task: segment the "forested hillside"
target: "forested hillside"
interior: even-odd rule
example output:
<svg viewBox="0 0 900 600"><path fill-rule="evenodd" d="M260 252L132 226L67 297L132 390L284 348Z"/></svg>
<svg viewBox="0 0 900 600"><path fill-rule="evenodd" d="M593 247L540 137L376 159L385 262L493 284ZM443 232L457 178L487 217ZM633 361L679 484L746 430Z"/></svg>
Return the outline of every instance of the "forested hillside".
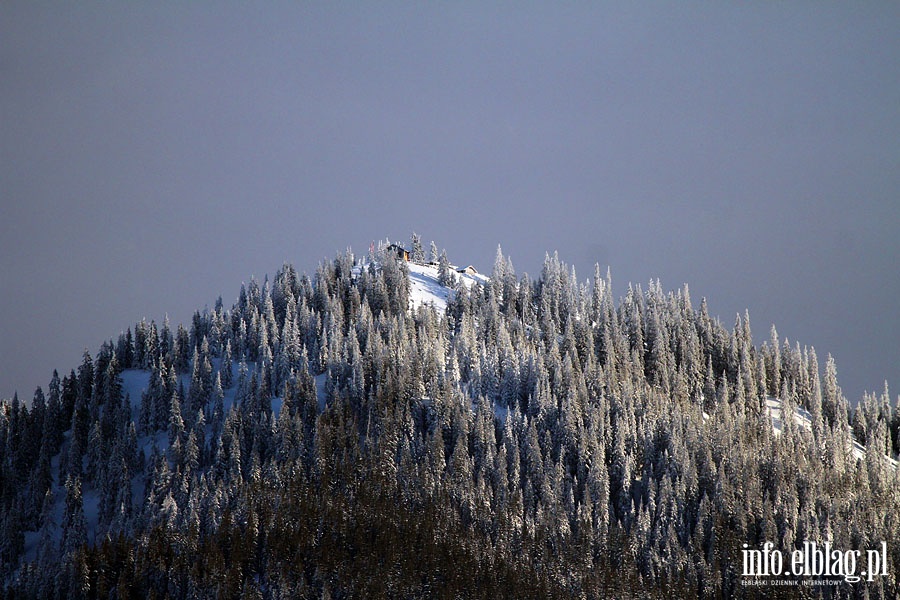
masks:
<svg viewBox="0 0 900 600"><path fill-rule="evenodd" d="M17 398L0 403L0 582L9 598L537 598L664 597L695 598L797 596L895 598L900 557L900 474L892 459L900 448L900 414L887 393L865 397L853 411L840 391L834 361L772 332L757 346L747 313L726 326L684 288L667 293L658 282L632 287L615 301L608 276L597 270L586 283L555 256L548 256L538 277L518 276L499 248L490 277L466 282L432 249L441 302L411 301L410 266L387 248L358 260L348 253L320 265L311 279L287 264L270 280L242 285L236 304L196 312L189 326L141 322L92 354L86 352L79 368L37 389L29 403ZM887 540L890 569L874 581L776 590L742 585L742 549L772 542L787 554L808 540L830 541L835 548L868 550ZM780 404L777 428L767 406L772 398ZM421 247L413 247L413 260L425 261Z"/></svg>

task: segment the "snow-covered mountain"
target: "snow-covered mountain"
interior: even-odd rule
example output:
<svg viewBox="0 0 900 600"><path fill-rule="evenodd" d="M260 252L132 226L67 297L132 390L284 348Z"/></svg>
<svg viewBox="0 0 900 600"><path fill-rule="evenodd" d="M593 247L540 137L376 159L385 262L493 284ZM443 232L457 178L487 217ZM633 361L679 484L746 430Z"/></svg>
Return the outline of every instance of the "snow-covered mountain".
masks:
<svg viewBox="0 0 900 600"><path fill-rule="evenodd" d="M599 270L588 284L572 280L568 266L549 256L538 280L520 279L499 251L489 276L439 260L413 260L403 247L385 245L361 259L346 253L321 266L311 280L287 265L270 281L242 286L235 305L198 312L189 327L140 322L37 394L28 406L17 399L0 404L0 572L7 595L22 597L86 596L257 597L503 596L526 597L730 596L741 588L741 548L771 541L787 552L809 540L826 540L847 551L869 540L900 540L897 454L900 417L886 395L868 398L854 411L842 397L831 358L820 373L815 350L773 341L755 346L746 314L729 330L710 314L705 301L695 310L687 289L665 293L657 282L615 301ZM864 585L888 596L898 590L891 573Z"/></svg>

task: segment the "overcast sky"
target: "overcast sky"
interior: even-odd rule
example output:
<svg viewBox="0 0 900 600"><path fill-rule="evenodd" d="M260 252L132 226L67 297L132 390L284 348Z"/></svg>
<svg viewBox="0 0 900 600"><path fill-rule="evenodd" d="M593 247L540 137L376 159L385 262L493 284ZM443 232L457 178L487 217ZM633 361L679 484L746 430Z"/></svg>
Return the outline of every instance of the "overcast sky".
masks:
<svg viewBox="0 0 900 600"><path fill-rule="evenodd" d="M57 367L63 374L140 318L183 322L221 295L230 307L242 281L273 274L287 260L304 272L349 246L362 253L373 239L408 239L413 230L447 250L451 261L490 270L498 243L520 273L538 274L546 251L556 251L586 279L596 263L610 267L617 297L629 283L659 278L666 290L688 283L696 304L703 297L728 326L748 308L755 340L762 343L774 322L781 336L835 356L844 393L855 402L864 389L880 391L886 378L900 393L900 35L900 2L579 3L523 8L517 3L155 3L29 2L0 3L0 396L29 398Z"/></svg>

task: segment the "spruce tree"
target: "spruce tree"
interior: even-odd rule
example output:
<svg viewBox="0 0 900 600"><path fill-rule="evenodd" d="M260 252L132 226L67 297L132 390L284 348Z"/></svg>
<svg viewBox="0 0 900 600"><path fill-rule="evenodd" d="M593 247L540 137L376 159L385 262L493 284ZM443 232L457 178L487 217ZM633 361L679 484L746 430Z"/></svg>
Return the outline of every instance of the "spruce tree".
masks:
<svg viewBox="0 0 900 600"><path fill-rule="evenodd" d="M425 261L424 249L423 249L420 236L415 231L412 235L411 243L412 249L410 255L411 261L419 263L424 263Z"/></svg>

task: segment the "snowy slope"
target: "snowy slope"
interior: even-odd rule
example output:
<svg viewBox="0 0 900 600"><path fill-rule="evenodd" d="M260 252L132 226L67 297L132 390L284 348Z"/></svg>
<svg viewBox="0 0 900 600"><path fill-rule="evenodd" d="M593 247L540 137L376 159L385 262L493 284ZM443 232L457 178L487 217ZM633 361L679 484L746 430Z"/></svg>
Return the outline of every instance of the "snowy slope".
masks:
<svg viewBox="0 0 900 600"><path fill-rule="evenodd" d="M772 421L773 428L775 435L781 435L784 426L782 411L783 404L781 399L772 397L766 398L766 409ZM794 408L794 415L793 419L796 425L808 431L812 431L812 415L805 409L799 406ZM855 439L851 439L851 451L854 459L864 460L867 452L865 446ZM898 468L898 461L892 458L886 457L894 468Z"/></svg>
<svg viewBox="0 0 900 600"><path fill-rule="evenodd" d="M416 309L421 306L431 306L440 312L444 311L455 293L452 288L441 285L439 275L439 268L437 263L423 263L410 261L405 263L409 271L410 293L409 300L411 309ZM449 265L453 277L468 288L476 284L484 284L491 279L485 275L459 272L457 266ZM364 270L369 268L369 260L363 259L353 267L353 276L357 277Z"/></svg>
<svg viewBox="0 0 900 600"><path fill-rule="evenodd" d="M413 309L423 305L430 305L439 311L445 310L448 302L454 293L450 288L443 286L439 283L438 266L434 264L425 264L413 262L408 263L410 286L410 304ZM452 274L468 288L477 283L482 284L489 281L488 277L478 274L473 274L455 272L456 267L450 267L454 270Z"/></svg>
<svg viewBox="0 0 900 600"><path fill-rule="evenodd" d="M771 397L767 397L766 402L766 408L772 420L773 428L776 435L780 435L784 427L782 411L782 399ZM795 424L808 431L812 431L812 418L809 412L801 407L798 406L794 408L794 419Z"/></svg>

